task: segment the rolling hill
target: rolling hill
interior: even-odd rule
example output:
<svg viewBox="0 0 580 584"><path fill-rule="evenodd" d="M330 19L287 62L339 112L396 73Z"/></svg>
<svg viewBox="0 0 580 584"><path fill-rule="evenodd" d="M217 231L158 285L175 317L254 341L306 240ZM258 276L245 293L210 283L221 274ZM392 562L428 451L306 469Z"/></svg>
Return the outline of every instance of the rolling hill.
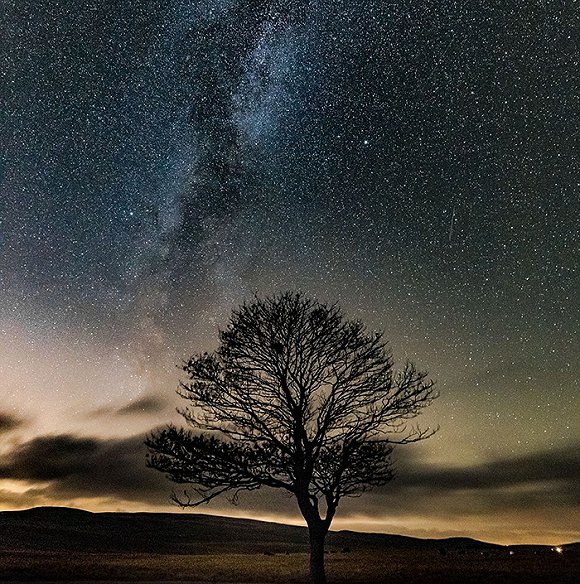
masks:
<svg viewBox="0 0 580 584"><path fill-rule="evenodd" d="M307 533L306 528L253 520L189 513L94 513L77 509L58 507L40 507L22 511L0 511L0 550L53 551L63 550L100 552L167 553L177 554L210 553L216 549L227 549L241 552L256 551L284 552L289 551L305 551L307 547ZM397 535L363 533L348 531L330 532L326 543L329 549L369 550L374 549L444 548L449 550L474 549L488 550L501 549L506 547L466 538L452 538L444 540L421 539Z"/></svg>

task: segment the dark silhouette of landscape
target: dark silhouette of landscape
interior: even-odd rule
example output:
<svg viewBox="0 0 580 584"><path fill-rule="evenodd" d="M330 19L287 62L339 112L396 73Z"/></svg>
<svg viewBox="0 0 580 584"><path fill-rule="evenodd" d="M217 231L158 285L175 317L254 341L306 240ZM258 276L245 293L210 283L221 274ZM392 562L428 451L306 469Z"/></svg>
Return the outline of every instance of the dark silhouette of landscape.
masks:
<svg viewBox="0 0 580 584"><path fill-rule="evenodd" d="M0 512L0 581L90 581L259 582L306 582L308 578L308 533L306 528L252 520L188 513L93 513L77 509L57 507L42 507L21 511ZM580 578L580 543L568 543L557 547L534 545L501 546L467 538L421 539L396 535L335 531L328 534L327 559L330 583L399 582L572 583Z"/></svg>

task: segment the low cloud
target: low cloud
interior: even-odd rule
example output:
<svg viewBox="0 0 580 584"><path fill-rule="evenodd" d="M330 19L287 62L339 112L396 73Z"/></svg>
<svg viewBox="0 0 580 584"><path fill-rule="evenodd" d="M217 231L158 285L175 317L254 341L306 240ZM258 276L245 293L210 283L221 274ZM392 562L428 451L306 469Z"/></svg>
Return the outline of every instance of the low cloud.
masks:
<svg viewBox="0 0 580 584"><path fill-rule="evenodd" d="M25 425L25 421L21 418L15 416L4 412L0 412L0 434L7 433Z"/></svg>
<svg viewBox="0 0 580 584"><path fill-rule="evenodd" d="M459 468L428 466L422 458L402 458L400 476L385 487L376 489L359 498L346 499L341 503L340 516L342 524L349 518L378 518L402 521L412 517L425 519L425 523L463 521L468 517L478 517L487 524L509 516L514 524L527 525L543 516L547 527L559 525L571 527L580 508L580 465L577 446L516 457L492 460L487 463ZM144 434L118 439L106 439L65 434L40 436L16 446L0 460L0 478L27 482L38 501L62 504L79 499L108 500L122 508L128 502L148 508L159 508L169 504L169 496L173 488L181 490L182 486L172 484L159 472L146 468ZM242 495L237 511L233 510L224 499L218 500L209 508L216 512L262 515L284 519L299 518L295 503L290 497L270 488Z"/></svg>
<svg viewBox="0 0 580 584"><path fill-rule="evenodd" d="M143 443L145 436L139 435L124 439L106 439L88 438L71 435L40 436L18 446L0 461L0 479L10 479L34 482L48 482L42 493L54 500L76 498L102 497L160 505L167 503L170 490L169 484L160 473L145 467L146 448Z"/></svg>
<svg viewBox="0 0 580 584"><path fill-rule="evenodd" d="M580 444L564 448L532 453L524 456L491 460L485 463L461 467L449 467L431 466L411 457L408 461L401 450L401 469L394 481L383 487L375 489L358 499L345 500L342 509L343 513L402 517L412 514L428 517L459 518L467 516L496 517L514 513L527 514L536 512L542 515L553 514L566 520L568 515L580 512L580 462L578 455Z"/></svg>
<svg viewBox="0 0 580 584"><path fill-rule="evenodd" d="M540 483L556 481L570 482L577 487L580 494L580 444L564 448L528 454L524 456L490 461L484 464L460 468L434 468L426 466L419 466L402 475L399 480L401 487L424 487L428 485L430 490L434 492L448 491L494 489L520 486L532 483Z"/></svg>
<svg viewBox="0 0 580 584"><path fill-rule="evenodd" d="M108 407L101 407L88 413L88 418L97 418L105 416L141 416L159 413L164 410L168 402L160 397L153 395L147 395L128 403L120 408Z"/></svg>
<svg viewBox="0 0 580 584"><path fill-rule="evenodd" d="M165 407L165 402L157 396L145 396L130 403L115 412L119 415L147 414L160 412Z"/></svg>

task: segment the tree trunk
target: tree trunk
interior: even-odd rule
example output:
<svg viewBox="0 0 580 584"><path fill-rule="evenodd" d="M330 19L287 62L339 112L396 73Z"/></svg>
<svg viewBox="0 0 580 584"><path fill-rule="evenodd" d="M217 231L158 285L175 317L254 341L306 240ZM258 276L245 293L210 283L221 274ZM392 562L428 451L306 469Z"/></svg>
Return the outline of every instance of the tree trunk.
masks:
<svg viewBox="0 0 580 584"><path fill-rule="evenodd" d="M327 580L326 580L324 560L324 549L327 530L318 525L313 526L309 526L310 558L310 580L311 584L326 584Z"/></svg>

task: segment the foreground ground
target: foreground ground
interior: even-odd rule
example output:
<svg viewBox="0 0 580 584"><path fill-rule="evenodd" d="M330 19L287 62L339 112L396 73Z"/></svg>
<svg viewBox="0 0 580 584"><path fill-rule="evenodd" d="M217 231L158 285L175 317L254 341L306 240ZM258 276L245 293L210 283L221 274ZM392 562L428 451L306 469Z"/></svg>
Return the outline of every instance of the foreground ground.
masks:
<svg viewBox="0 0 580 584"><path fill-rule="evenodd" d="M217 553L191 555L139 553L41 552L12 551L0 553L0 581L41 581L175 582L260 584L283 583L294 584L307 582L308 555L304 553ZM330 584L390 583L459 584L479 583L490 584L560 584L580 583L580 555L575 552L561 554L525 550L494 552L469 551L451 552L440 550L349 551L336 549L327 554L327 568Z"/></svg>

